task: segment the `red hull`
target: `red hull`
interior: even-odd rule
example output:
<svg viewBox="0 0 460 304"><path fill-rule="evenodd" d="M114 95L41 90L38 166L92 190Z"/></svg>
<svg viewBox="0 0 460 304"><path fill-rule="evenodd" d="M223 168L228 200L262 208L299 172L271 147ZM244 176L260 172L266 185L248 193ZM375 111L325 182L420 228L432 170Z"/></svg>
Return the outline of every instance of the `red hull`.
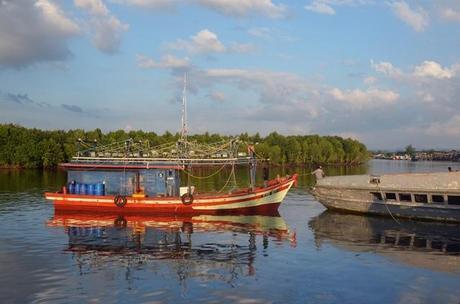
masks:
<svg viewBox="0 0 460 304"><path fill-rule="evenodd" d="M104 206L103 208L91 206L85 206L79 205L77 209L75 206L69 206L69 204L61 201L55 201L55 209L61 212L73 212L71 213L79 212L83 213L94 212L109 214L117 213L120 214L152 214L150 215L159 214L169 214L174 213L188 215L198 214L221 215L225 214L250 215L267 215L276 214L281 203L281 202L252 207L246 207L234 209L210 210L201 210L198 212L190 207L182 207L179 209L175 210L171 208L155 207L145 207L145 206L133 208L120 208L116 206Z"/></svg>

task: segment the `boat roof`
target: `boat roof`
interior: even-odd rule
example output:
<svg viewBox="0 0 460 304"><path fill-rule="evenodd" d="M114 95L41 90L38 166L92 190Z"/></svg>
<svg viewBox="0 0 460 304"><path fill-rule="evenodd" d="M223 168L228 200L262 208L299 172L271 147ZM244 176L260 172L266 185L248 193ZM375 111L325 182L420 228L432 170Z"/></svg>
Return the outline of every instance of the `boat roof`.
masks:
<svg viewBox="0 0 460 304"><path fill-rule="evenodd" d="M460 172L428 172L424 173L402 173L394 174L372 175L333 176L324 178L317 181L317 186L341 188L355 188L378 189L384 190L389 189L401 191L428 191L445 190L460 191Z"/></svg>
<svg viewBox="0 0 460 304"><path fill-rule="evenodd" d="M97 169L102 170L106 169L111 170L138 169L161 169L184 170L186 166L213 166L231 164L246 164L250 161L248 157L216 159L211 158L207 159L185 158L179 158L175 159L167 158L115 158L93 157L75 157L68 163L61 163L60 167L67 169Z"/></svg>

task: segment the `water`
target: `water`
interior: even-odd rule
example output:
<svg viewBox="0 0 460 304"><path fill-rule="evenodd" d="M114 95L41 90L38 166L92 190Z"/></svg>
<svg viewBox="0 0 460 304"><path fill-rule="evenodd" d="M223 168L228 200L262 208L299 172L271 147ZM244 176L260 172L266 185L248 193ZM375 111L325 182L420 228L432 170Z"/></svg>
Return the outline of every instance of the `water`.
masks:
<svg viewBox="0 0 460 304"><path fill-rule="evenodd" d="M44 201L42 193L48 190L57 190L66 181L63 172L17 171L0 171L0 303L9 303L284 303L460 303L460 226L425 222L401 221L401 226L391 219L325 212L324 208L307 192L313 183L311 176L301 175L298 187L291 190L281 207L279 217L255 216L250 217L238 216L177 218L173 217L136 217L65 215L55 214L51 203ZM335 174L436 171L446 171L448 166L457 169L458 164L450 163L389 161L371 161L369 165L358 168L326 168L326 174ZM200 186L209 190L222 188L228 178L223 172L210 181L200 181ZM295 171L306 174L310 169L272 169L272 175L289 173ZM245 170L239 170L238 183L243 183L247 177Z"/></svg>

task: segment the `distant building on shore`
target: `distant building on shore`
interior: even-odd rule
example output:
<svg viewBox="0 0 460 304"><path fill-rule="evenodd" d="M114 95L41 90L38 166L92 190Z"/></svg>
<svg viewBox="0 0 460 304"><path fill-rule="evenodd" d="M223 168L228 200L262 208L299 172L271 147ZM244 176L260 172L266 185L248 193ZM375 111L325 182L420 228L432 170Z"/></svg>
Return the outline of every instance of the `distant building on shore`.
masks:
<svg viewBox="0 0 460 304"><path fill-rule="evenodd" d="M402 160L412 160L416 161L420 160L431 161L460 161L460 151L454 150L449 151L420 151L416 152L413 156L409 155L404 152L384 153L374 153L373 156L374 159L379 159Z"/></svg>
<svg viewBox="0 0 460 304"><path fill-rule="evenodd" d="M416 152L415 157L416 160L422 160L443 161L460 161L460 152L455 150L450 150L452 151L433 151L425 152L427 151Z"/></svg>

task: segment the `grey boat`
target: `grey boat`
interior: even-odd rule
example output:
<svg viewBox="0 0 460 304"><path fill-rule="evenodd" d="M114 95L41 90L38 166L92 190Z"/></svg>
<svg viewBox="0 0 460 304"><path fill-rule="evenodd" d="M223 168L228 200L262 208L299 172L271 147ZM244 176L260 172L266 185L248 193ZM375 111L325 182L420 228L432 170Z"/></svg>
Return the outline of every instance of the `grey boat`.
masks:
<svg viewBox="0 0 460 304"><path fill-rule="evenodd" d="M362 213L395 217L453 222L460 222L460 172L445 172L441 173L421 173L387 174L379 176L371 175L333 176L318 180L312 192L316 199L329 209L355 213Z"/></svg>

